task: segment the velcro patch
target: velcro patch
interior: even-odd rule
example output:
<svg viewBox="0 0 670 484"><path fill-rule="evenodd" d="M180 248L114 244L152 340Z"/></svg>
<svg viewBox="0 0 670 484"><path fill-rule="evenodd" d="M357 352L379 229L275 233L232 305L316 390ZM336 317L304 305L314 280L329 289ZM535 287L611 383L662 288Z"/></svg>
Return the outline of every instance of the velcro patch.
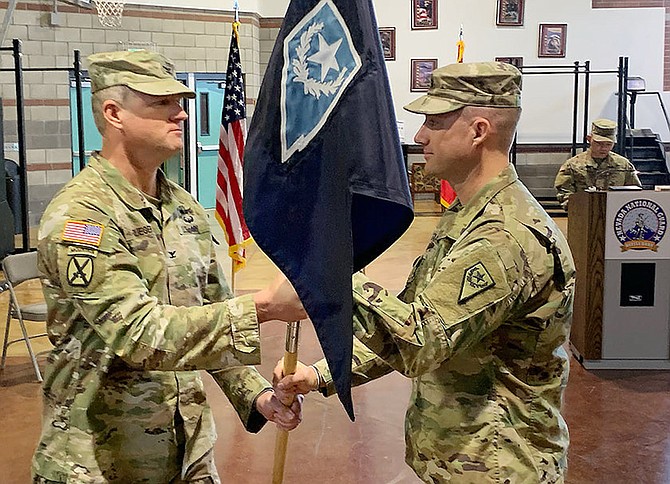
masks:
<svg viewBox="0 0 670 484"><path fill-rule="evenodd" d="M70 256L67 268L67 280L70 285L74 287L87 287L92 281L94 270L94 263L92 257L81 255Z"/></svg>
<svg viewBox="0 0 670 484"><path fill-rule="evenodd" d="M495 282L482 262L479 262L465 270L461 287L458 303L460 304L488 289L495 286Z"/></svg>
<svg viewBox="0 0 670 484"><path fill-rule="evenodd" d="M62 240L92 246L99 247L101 241L104 228L102 225L88 222L71 220L66 222L62 235Z"/></svg>

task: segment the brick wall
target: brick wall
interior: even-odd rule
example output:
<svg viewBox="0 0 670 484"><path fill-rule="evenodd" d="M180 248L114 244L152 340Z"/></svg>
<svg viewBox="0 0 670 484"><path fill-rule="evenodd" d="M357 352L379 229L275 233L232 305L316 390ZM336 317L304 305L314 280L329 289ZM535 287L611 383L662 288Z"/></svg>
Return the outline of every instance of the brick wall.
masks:
<svg viewBox="0 0 670 484"><path fill-rule="evenodd" d="M83 61L90 53L124 49L124 42L152 42L156 44L156 50L171 58L180 72L225 72L231 33L232 13L197 9L142 6L131 5L124 10L122 26L118 31L100 26L95 10L58 3L59 26L49 25L53 3L40 0L28 0L18 2L8 34L6 45L11 45L11 39L16 38L22 40L23 68L67 68L72 66L74 49L80 50ZM29 216L31 225L37 224L45 206L57 190L71 178L71 126L69 102L69 78L67 72L25 71L24 76L25 115L29 194ZM246 74L248 102L253 105L260 85L260 19L254 14L241 14L240 42L241 58ZM5 143L17 142L15 85L13 72L0 72L0 94L3 98ZM13 68L11 53L3 52L0 56L0 67ZM18 160L18 152L5 152L6 157ZM7 10L8 2L0 0L0 11Z"/></svg>

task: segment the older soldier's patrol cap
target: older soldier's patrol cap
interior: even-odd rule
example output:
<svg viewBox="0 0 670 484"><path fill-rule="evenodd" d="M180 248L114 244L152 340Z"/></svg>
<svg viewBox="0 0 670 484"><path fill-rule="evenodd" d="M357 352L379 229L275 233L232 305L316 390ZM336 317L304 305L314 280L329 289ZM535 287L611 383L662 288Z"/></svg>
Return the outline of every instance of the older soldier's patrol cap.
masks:
<svg viewBox="0 0 670 484"><path fill-rule="evenodd" d="M431 76L431 85L427 94L404 107L408 111L419 114L441 114L455 111L466 106L475 106L505 108L517 108L521 106L521 87L522 83L520 71L510 64L497 62L483 62L479 63L460 63L448 65L435 70Z"/></svg>
<svg viewBox="0 0 670 484"><path fill-rule="evenodd" d="M175 78L175 71L173 63L166 57L158 53L145 50L138 50L134 51L119 51L94 54L88 57L92 93L114 86L123 85L141 93L157 96L170 95L181 95L188 98L195 98L195 93Z"/></svg>
<svg viewBox="0 0 670 484"><path fill-rule="evenodd" d="M617 126L615 122L607 119L597 119L592 122L592 129L591 136L592 140L599 141L616 141L616 128Z"/></svg>

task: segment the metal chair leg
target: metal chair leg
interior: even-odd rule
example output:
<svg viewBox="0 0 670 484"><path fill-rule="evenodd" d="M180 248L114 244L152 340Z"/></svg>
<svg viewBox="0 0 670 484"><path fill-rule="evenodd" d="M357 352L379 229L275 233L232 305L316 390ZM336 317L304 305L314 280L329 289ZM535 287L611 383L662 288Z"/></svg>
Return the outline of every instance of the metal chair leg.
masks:
<svg viewBox="0 0 670 484"><path fill-rule="evenodd" d="M9 345L9 336L12 304L10 300L9 304L5 331L3 343L2 354L0 369L4 369L6 360L7 349Z"/></svg>
<svg viewBox="0 0 670 484"><path fill-rule="evenodd" d="M19 317L18 319L24 338L31 360L39 383L43 381L36 357L32 349L29 336L28 335L22 317Z"/></svg>

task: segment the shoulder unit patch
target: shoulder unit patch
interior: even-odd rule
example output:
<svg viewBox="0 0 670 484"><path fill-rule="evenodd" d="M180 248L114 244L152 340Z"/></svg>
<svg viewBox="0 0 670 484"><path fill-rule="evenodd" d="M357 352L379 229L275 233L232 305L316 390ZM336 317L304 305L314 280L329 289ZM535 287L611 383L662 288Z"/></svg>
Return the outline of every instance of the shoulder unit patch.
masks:
<svg viewBox="0 0 670 484"><path fill-rule="evenodd" d="M461 304L478 294L490 288L495 286L495 282L482 262L479 262L465 270L461 287L458 303Z"/></svg>
<svg viewBox="0 0 670 484"><path fill-rule="evenodd" d="M92 281L94 270L93 258L88 256L80 255L75 255L70 257L67 268L67 280L70 285L74 287L87 287Z"/></svg>

